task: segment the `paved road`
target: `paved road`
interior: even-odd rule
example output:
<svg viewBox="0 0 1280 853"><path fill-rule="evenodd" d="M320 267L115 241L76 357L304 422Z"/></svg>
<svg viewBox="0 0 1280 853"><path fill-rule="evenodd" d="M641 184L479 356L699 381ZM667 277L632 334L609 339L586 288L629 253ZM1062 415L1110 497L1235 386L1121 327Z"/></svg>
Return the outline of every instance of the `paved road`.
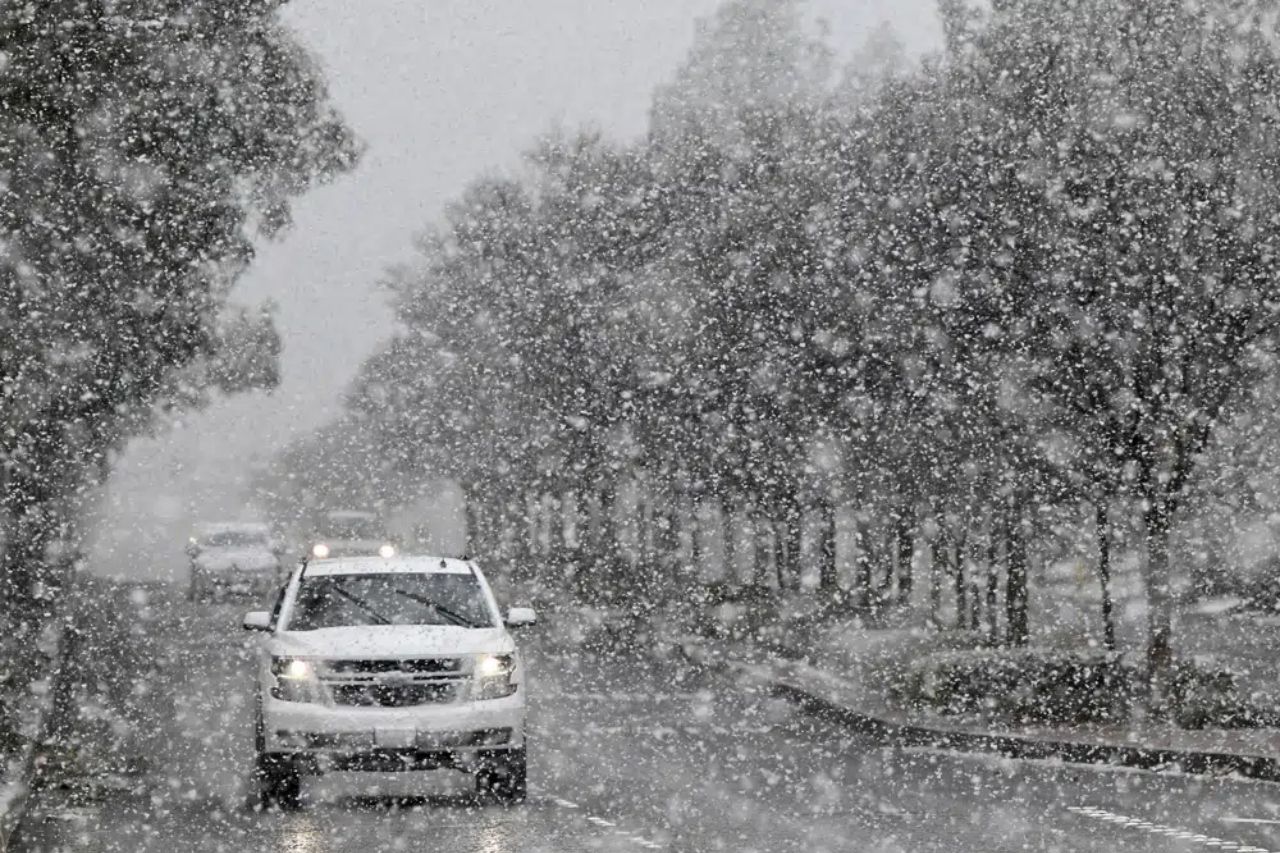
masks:
<svg viewBox="0 0 1280 853"><path fill-rule="evenodd" d="M308 784L300 812L262 812L247 806L247 773L251 749L246 644L236 625L245 603L194 607L162 590L134 590L94 609L70 684L75 712L65 723L62 746L48 752L46 780L20 833L19 851L276 851L298 853L397 851L735 851L1083 851L1280 850L1280 785L1068 767L886 748L809 717L730 674L689 670L674 659L599 656L574 649L552 618L525 639L534 682L529 803L511 808L472 801L469 780L449 772L403 776L335 775ZM106 619L114 606L132 614L123 621Z"/></svg>

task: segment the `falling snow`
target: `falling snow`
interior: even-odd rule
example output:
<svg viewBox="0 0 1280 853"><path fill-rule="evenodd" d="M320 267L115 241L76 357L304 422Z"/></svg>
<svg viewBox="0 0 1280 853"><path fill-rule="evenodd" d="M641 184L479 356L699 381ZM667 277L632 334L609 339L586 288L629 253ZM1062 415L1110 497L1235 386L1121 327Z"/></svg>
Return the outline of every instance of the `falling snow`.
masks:
<svg viewBox="0 0 1280 853"><path fill-rule="evenodd" d="M236 0L54 0L0 5L0 851L302 850L1041 851L1280 850L1280 421L1280 16L1264 0L936 0L930 45L870 12L812 0L727 0L615 22L646 52L659 49L656 25L679 21L687 39L647 96L642 133L576 120L520 89L545 131L510 139L520 158L461 171L444 198L414 198L413 240L361 240L376 204L345 202L328 247L283 272L272 247L317 225L308 204L336 187L363 187L405 152L360 128L374 103L407 121L427 108L348 78L289 4ZM237 404L253 445L225 463L172 458L149 489L120 485L139 453ZM352 317L322 316L339 276L309 275L343 255L382 252L363 274L392 319L369 336ZM318 376L276 430L269 395L298 372L288 324L307 325L312 348L357 354L346 377ZM414 51L474 63L482 49L444 12ZM512 12L508 32L550 63L565 49L557 25ZM479 123L432 113L433 136L487 152ZM361 32L384 12L362 7L319 33ZM597 67L562 89L607 90L616 69ZM480 62L476 90L520 85ZM266 291L313 307L292 318L253 278L277 278ZM204 466L224 494L212 501L193 472ZM405 61L390 50L369 60L399 74Z"/></svg>

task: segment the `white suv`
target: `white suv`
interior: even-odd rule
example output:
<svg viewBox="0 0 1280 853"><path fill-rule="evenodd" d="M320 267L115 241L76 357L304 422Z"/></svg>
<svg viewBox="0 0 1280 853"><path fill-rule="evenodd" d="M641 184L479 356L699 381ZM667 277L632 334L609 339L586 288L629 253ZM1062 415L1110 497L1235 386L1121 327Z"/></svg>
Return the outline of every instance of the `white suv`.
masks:
<svg viewBox="0 0 1280 853"><path fill-rule="evenodd" d="M264 800L296 804L303 775L331 770L389 771L452 768L475 774L477 790L512 802L526 795L526 683L520 655L507 628L534 624L536 614L529 608L512 608L504 621L487 581L474 562L436 557L361 557L303 562L280 592L273 610L248 613L243 628L262 633L256 676L255 736L257 777Z"/></svg>

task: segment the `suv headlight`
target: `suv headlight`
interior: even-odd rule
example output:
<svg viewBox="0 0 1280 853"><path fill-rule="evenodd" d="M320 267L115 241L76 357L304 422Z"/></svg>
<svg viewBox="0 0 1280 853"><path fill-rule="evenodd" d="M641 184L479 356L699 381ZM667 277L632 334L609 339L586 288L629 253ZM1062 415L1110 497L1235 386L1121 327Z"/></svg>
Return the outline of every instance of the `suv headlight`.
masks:
<svg viewBox="0 0 1280 853"><path fill-rule="evenodd" d="M276 684L271 690L271 695L277 699L294 702L313 702L312 683L315 672L314 668L310 662L301 659L288 657L273 657L271 663L271 672L275 676Z"/></svg>
<svg viewBox="0 0 1280 853"><path fill-rule="evenodd" d="M296 658L286 657L273 657L271 669L276 678L299 680L311 677L314 673L314 669L308 661Z"/></svg>
<svg viewBox="0 0 1280 853"><path fill-rule="evenodd" d="M512 681L516 666L514 655L481 655L476 661L474 675L473 698L477 700L497 699L512 695L518 686Z"/></svg>

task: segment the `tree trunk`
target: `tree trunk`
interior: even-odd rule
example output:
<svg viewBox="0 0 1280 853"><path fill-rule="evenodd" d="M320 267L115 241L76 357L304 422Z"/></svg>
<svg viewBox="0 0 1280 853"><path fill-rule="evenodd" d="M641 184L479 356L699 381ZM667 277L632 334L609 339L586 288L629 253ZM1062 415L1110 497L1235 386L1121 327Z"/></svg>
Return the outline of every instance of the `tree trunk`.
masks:
<svg viewBox="0 0 1280 853"><path fill-rule="evenodd" d="M1025 646L1029 639L1028 612L1028 559L1020 505L1016 496L1009 501L1006 536L1007 550L1006 605L1006 641L1014 646Z"/></svg>
<svg viewBox="0 0 1280 853"><path fill-rule="evenodd" d="M720 506L721 529L723 537L722 556L725 581L728 587L735 588L739 586L737 537L739 532L736 523L735 503L730 499L722 499Z"/></svg>
<svg viewBox="0 0 1280 853"><path fill-rule="evenodd" d="M550 557L548 561L548 573L557 587L563 584L572 569L572 556L569 546L569 539L566 528L569 502L569 493L565 491L554 491L548 496L547 511L549 530L548 534Z"/></svg>
<svg viewBox="0 0 1280 853"><path fill-rule="evenodd" d="M703 561L705 556L702 539L701 508L699 502L695 500L690 500L685 508L685 527L688 531L689 547L688 567L686 572L688 582L699 587L705 584L707 573Z"/></svg>
<svg viewBox="0 0 1280 853"><path fill-rule="evenodd" d="M480 503L481 519L479 550L489 562L500 563L502 558L503 536L503 497L488 490Z"/></svg>
<svg viewBox="0 0 1280 853"><path fill-rule="evenodd" d="M895 559L896 541L894 529L890 527L881 531L877 539L880 544L877 560L880 570L879 574L880 578L877 591L878 605L887 606L892 603L895 572Z"/></svg>
<svg viewBox="0 0 1280 853"><path fill-rule="evenodd" d="M941 627L941 608L944 571L946 567L945 562L946 538L940 526L938 531L929 544L930 559L929 592L929 617L931 624L935 627Z"/></svg>
<svg viewBox="0 0 1280 853"><path fill-rule="evenodd" d="M780 587L785 576L787 586L798 589L802 566L803 509L800 500L797 486L793 484L787 488L783 503L783 516L782 520L785 561L785 572L780 573Z"/></svg>
<svg viewBox="0 0 1280 853"><path fill-rule="evenodd" d="M788 571L789 563L787 554L788 532L785 522L773 524L774 534L773 540L774 544L773 556L777 587L780 591L788 589Z"/></svg>
<svg viewBox="0 0 1280 853"><path fill-rule="evenodd" d="M567 490L562 493L561 500L564 546L568 555L571 559L581 547L581 523L582 517L580 503L580 493L576 490Z"/></svg>
<svg viewBox="0 0 1280 853"><path fill-rule="evenodd" d="M494 496L495 503L492 509L493 531L493 559L503 566L510 572L511 551L510 546L510 534L509 495L501 493Z"/></svg>
<svg viewBox="0 0 1280 853"><path fill-rule="evenodd" d="M819 588L828 593L834 593L838 585L836 555L836 509L829 495L824 494L819 500L818 506L819 520L818 548L819 560Z"/></svg>
<svg viewBox="0 0 1280 853"><path fill-rule="evenodd" d="M665 579L669 581L676 577L681 555L680 526L678 509L669 498L660 509L655 510L656 545L658 553L658 561L662 566Z"/></svg>
<svg viewBox="0 0 1280 853"><path fill-rule="evenodd" d="M531 555L536 559L541 560L545 554L545 541L543 537L543 494L539 491L531 490L525 494L524 505L527 532Z"/></svg>
<svg viewBox="0 0 1280 853"><path fill-rule="evenodd" d="M1158 712L1162 710L1172 661L1171 630L1172 625L1169 556L1168 544L1170 529L1170 517L1167 496L1158 493L1148 498L1144 519L1147 544L1147 557L1146 568L1148 595L1148 646L1147 655L1149 690L1152 708Z"/></svg>
<svg viewBox="0 0 1280 853"><path fill-rule="evenodd" d="M677 496L667 481L655 487L651 494L653 503L652 512L653 545L654 557L650 564L642 567L638 580L641 595L649 602L679 594L681 582L681 550L680 509Z"/></svg>
<svg viewBox="0 0 1280 853"><path fill-rule="evenodd" d="M632 562L642 567L651 566L654 561L653 522L653 501L649 485L641 480L636 483L635 532Z"/></svg>
<svg viewBox="0 0 1280 853"><path fill-rule="evenodd" d="M985 605L987 617L987 631L990 642L994 644L999 642L998 591L999 584L998 557L998 525L996 521L997 513L993 512L988 539L986 598Z"/></svg>
<svg viewBox="0 0 1280 853"><path fill-rule="evenodd" d="M510 502L513 533L512 578L523 579L527 577L534 557L532 538L532 525L529 513L530 502L526 491L518 490Z"/></svg>
<svg viewBox="0 0 1280 853"><path fill-rule="evenodd" d="M584 600L595 592L594 588L600 582L597 563L600 538L599 528L600 520L599 496L592 491L582 491L580 495L581 511L581 525L579 529L579 537L576 568L573 587L578 598Z"/></svg>
<svg viewBox="0 0 1280 853"><path fill-rule="evenodd" d="M752 537L754 545L754 555L753 576L755 585L763 588L769 585L770 570L771 566L770 560L774 552L773 527L758 503L752 511Z"/></svg>
<svg viewBox="0 0 1280 853"><path fill-rule="evenodd" d="M619 560L619 552L617 514L617 483L615 477L605 477L598 491L597 545L594 556L597 569L594 573L599 580L598 589L608 600L617 601L625 594L624 569Z"/></svg>
<svg viewBox="0 0 1280 853"><path fill-rule="evenodd" d="M875 592L873 588L874 563L870 549L870 534L866 520L860 516L855 521L857 550L855 566L855 582L857 603L860 609L869 610L874 607L874 598Z"/></svg>
<svg viewBox="0 0 1280 853"><path fill-rule="evenodd" d="M474 559L482 559L484 555L480 554L482 547L480 509L473 490L467 488L464 492L465 518L465 538L464 553L467 558Z"/></svg>
<svg viewBox="0 0 1280 853"><path fill-rule="evenodd" d="M899 509L896 520L897 568L897 595L899 604L905 606L909 604L913 585L914 533L914 511L908 503Z"/></svg>
<svg viewBox="0 0 1280 853"><path fill-rule="evenodd" d="M1110 588L1110 529L1108 505L1105 499L1100 499L1095 505L1095 519L1099 556L1098 568L1101 594L1101 611L1104 633L1104 647L1109 651L1114 651L1116 647L1115 627L1112 610L1112 602Z"/></svg>

